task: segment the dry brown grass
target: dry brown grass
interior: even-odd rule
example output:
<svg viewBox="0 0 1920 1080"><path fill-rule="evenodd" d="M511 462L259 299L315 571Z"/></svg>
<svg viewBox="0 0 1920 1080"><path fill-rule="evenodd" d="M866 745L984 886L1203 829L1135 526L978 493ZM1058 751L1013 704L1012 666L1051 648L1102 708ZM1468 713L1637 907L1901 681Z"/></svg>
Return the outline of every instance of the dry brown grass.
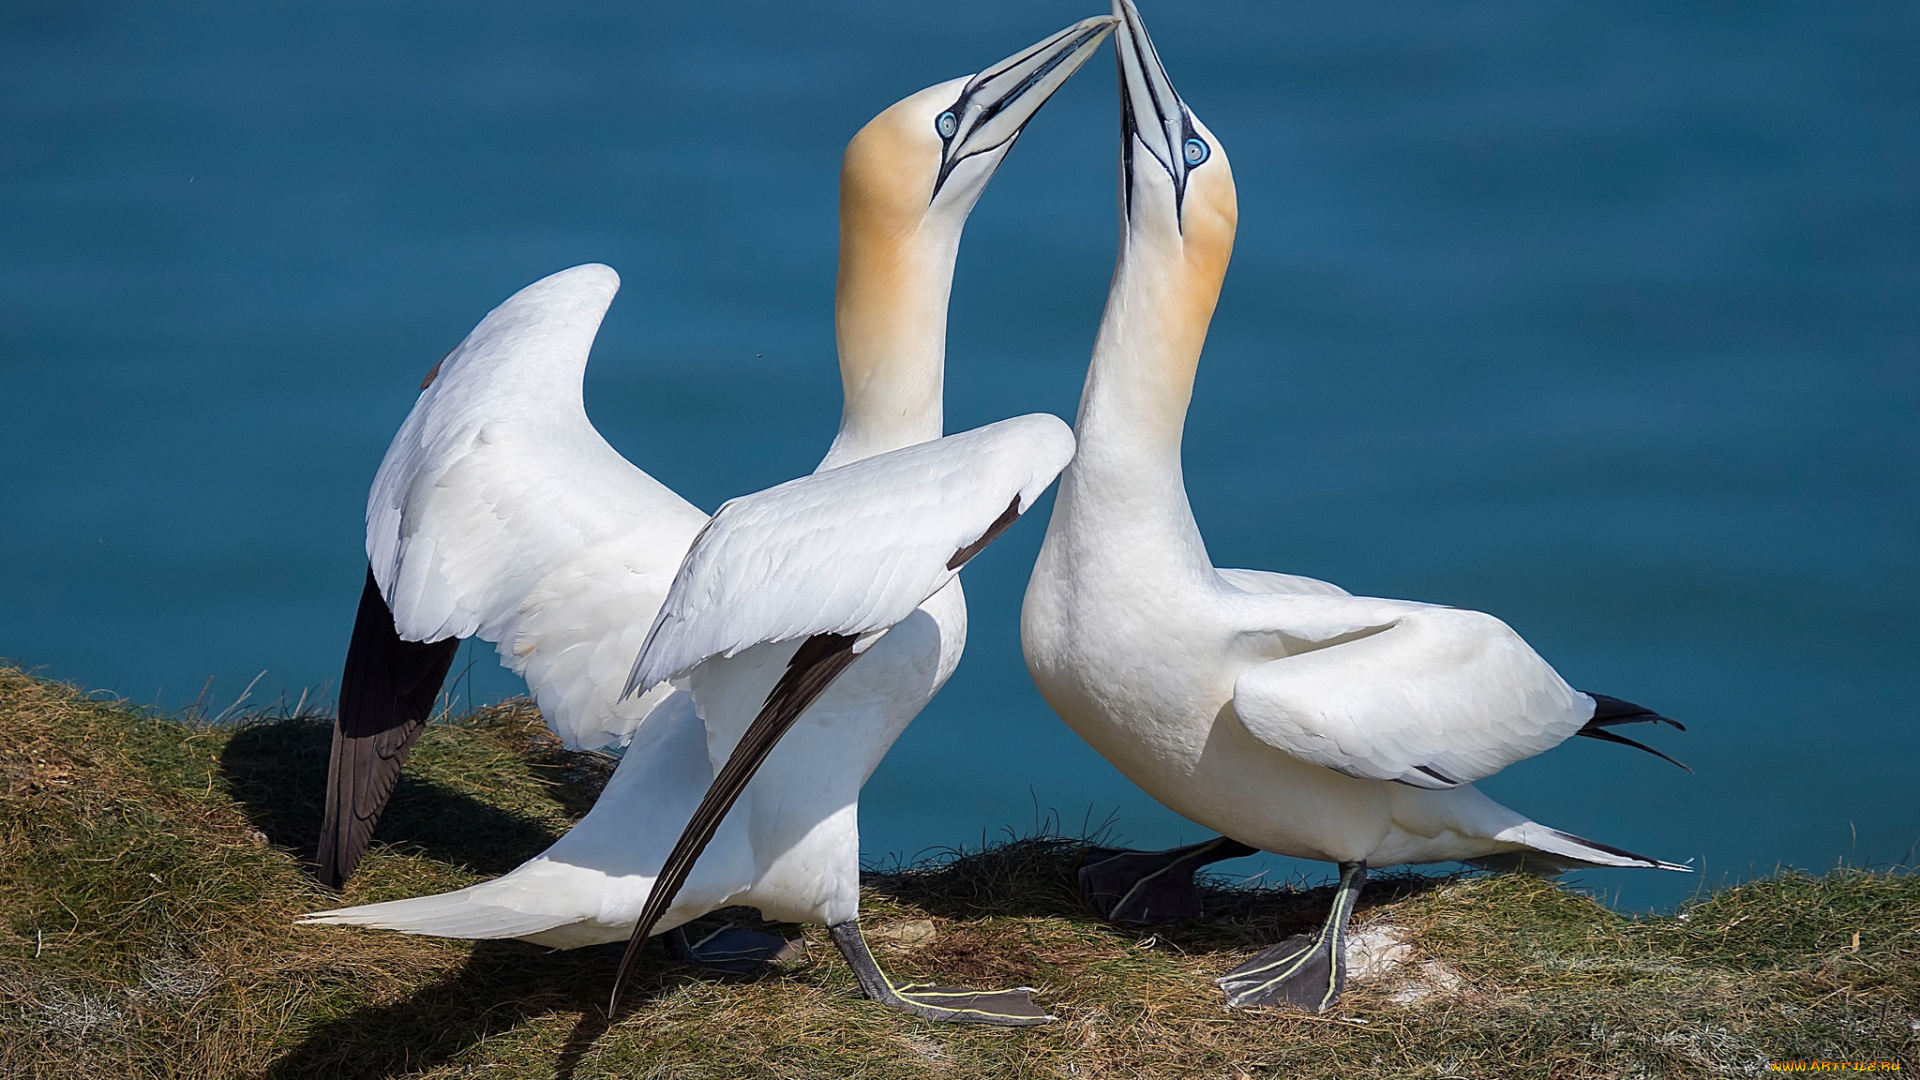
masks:
<svg viewBox="0 0 1920 1080"><path fill-rule="evenodd" d="M1061 1021L1044 1029L1006 1031L916 1022L858 999L852 977L817 930L806 961L757 978L712 978L652 953L617 1024L601 1015L618 947L555 953L515 942L463 943L291 924L294 915L338 902L309 876L329 736L322 718L255 718L223 728L183 723L0 668L0 1074L9 1077L793 1077L1688 1076L1750 1073L1769 1060L1920 1060L1920 879L1903 873L1784 874L1721 891L1669 917L1626 919L1567 889L1525 878L1376 878L1362 902L1361 923L1402 927L1421 960L1442 962L1462 982L1411 1004L1392 1000L1408 984L1393 977L1358 985L1334 1015L1225 1011L1210 979L1251 949L1310 924L1325 907L1326 890L1214 890L1207 918L1149 935L1105 925L1083 914L1070 888L1078 841L1033 837L866 880L866 918L881 959L899 974L1034 985ZM505 870L545 845L586 807L607 771L605 759L559 752L526 705L495 708L429 730L348 903L454 888Z"/></svg>

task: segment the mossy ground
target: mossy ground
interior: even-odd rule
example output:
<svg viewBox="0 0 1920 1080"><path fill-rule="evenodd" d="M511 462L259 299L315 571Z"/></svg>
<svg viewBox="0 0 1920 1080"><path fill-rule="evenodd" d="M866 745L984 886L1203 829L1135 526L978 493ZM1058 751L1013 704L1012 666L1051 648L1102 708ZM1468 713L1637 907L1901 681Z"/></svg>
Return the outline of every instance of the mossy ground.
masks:
<svg viewBox="0 0 1920 1080"><path fill-rule="evenodd" d="M892 928L927 920L937 932L924 943L878 947L883 962L902 975L1036 986L1057 1024L1011 1031L918 1022L865 1002L821 931L808 929L809 959L758 978L713 978L650 952L618 1021L602 1015L619 946L556 953L516 942L465 943L292 924L298 914L339 903L303 867L314 847L330 735L322 718L257 718L222 726L181 722L0 667L0 1074L9 1077L789 1077L1694 1076L1761 1072L1769 1060L1894 1061L1920 1069L1920 877L1900 872L1783 873L1710 894L1669 917L1626 918L1569 889L1521 877L1375 877L1357 922L1403 928L1420 959L1439 960L1462 981L1452 990L1397 1004L1393 977L1354 986L1340 1009L1320 1018L1270 1010L1228 1013L1210 980L1250 951L1316 922L1330 895L1323 889L1214 890L1207 918L1149 934L1099 923L1077 906L1071 885L1078 841L1032 837L865 881L865 917L878 946ZM589 804L610 763L557 750L528 706L505 706L434 726L423 739L347 902L363 902L455 888L504 871L543 847Z"/></svg>

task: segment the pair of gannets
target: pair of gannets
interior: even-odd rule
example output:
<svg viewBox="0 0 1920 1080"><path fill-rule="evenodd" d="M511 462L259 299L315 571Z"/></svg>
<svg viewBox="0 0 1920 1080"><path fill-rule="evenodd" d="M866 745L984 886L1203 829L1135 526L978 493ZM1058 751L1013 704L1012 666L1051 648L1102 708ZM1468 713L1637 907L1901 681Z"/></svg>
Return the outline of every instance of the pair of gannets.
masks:
<svg viewBox="0 0 1920 1080"><path fill-rule="evenodd" d="M1467 784L1579 733L1626 743L1609 726L1665 719L1633 705L1574 692L1502 622L1476 612L1353 596L1312 578L1211 567L1185 498L1178 451L1194 372L1230 254L1237 212L1227 154L1175 93L1130 0L1115 0L1114 17L1085 21L975 77L933 87L885 111L850 144L844 171L837 332L847 399L840 434L818 473L727 504L710 521L612 452L587 423L578 390L588 346L615 286L610 270L580 267L532 286L495 311L439 368L384 462L369 505L369 577L343 687L322 853L323 877L350 874L461 635L494 640L570 746L633 740L594 810L550 850L500 879L450 894L318 913L309 919L458 937L516 937L562 947L629 938L614 995L645 937L730 903L757 906L769 919L825 923L870 997L927 1018L1006 1024L1045 1022L1026 994L896 985L874 963L858 934L857 791L896 736L953 670L965 631L957 569L1027 508L1064 465L1061 489L1022 615L1026 660L1047 701L1090 743L1151 795L1226 837L1168 853L1097 851L1080 873L1083 895L1107 916L1138 922L1197 915L1196 866L1257 849L1339 863L1342 884L1321 931L1268 949L1220 980L1232 1004L1331 1005L1344 982L1343 932L1368 865L1458 860L1685 869L1547 829L1495 804ZM1073 438L1052 418L1026 417L939 439L944 316L955 248L967 212L1021 126L1114 27L1123 102L1121 252ZM763 961L785 943L732 929L679 947L688 958L724 968Z"/></svg>

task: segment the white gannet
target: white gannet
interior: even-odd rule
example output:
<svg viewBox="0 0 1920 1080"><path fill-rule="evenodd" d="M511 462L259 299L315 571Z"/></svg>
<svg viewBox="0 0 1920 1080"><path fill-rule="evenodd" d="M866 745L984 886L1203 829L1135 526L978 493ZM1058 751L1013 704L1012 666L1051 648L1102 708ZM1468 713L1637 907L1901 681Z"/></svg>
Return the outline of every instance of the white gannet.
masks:
<svg viewBox="0 0 1920 1080"><path fill-rule="evenodd" d="M1187 501L1180 446L1196 368L1228 263L1237 221L1235 190L1225 149L1177 96L1130 0L1115 0L1122 118L1121 249L1075 424L1078 451L1061 484L1022 610L1023 648L1031 674L1048 703L1073 729L1140 787L1173 810L1230 838L1163 853L1095 851L1082 870L1082 895L1110 916L1143 920L1199 914L1191 873L1201 863L1257 850L1338 863L1341 884L1321 930L1268 948L1219 981L1233 1006L1282 1002L1320 1011L1336 1000L1344 980L1343 933L1368 866L1470 860L1560 869L1581 865L1687 869L1544 827L1490 800L1469 784L1577 734L1628 742L1606 728L1625 722L1671 721L1628 703L1575 691L1504 623L1486 614L1435 605L1359 597L1312 578L1213 567Z"/></svg>
<svg viewBox="0 0 1920 1080"><path fill-rule="evenodd" d="M337 883L353 870L462 635L496 642L504 663L525 675L546 718L569 747L633 740L592 813L545 853L500 879L452 894L318 913L309 920L459 937L519 937L565 948L628 937L673 841L710 785L725 752L711 726L740 680L697 674L691 693L662 683L623 698L624 681L687 548L710 521L613 451L586 420L580 386L589 347L618 281L606 267L580 267L538 282L501 305L435 371L383 464L369 501L369 571L343 685L321 849L322 879ZM959 238L969 211L1028 120L1104 41L1114 20L1102 15L1079 23L975 75L929 87L882 112L849 143L841 177L841 252L835 320L846 406L821 473L941 437L946 309ZM838 743L833 765L789 766L785 750L767 766L751 827L708 859L665 925L670 928L727 903L757 905L769 918L847 922L857 913L857 792L893 740L951 673L965 641L965 603L957 581L916 600L925 604L834 689L863 727ZM688 959L730 969L776 955L785 942L735 929L680 949ZM888 569L853 550L828 565L839 587L879 588L862 576Z"/></svg>
<svg viewBox="0 0 1920 1080"><path fill-rule="evenodd" d="M1059 418L1036 413L857 461L727 503L695 541L634 665L630 690L682 679L705 726L713 779L663 862L650 850L652 875L630 877L616 920L632 929L613 992L613 1009L641 943L661 925L675 925L726 903L751 903L771 918L825 924L870 998L925 1018L1018 1026L1047 1021L1023 988L995 993L893 982L879 970L859 933L857 795L868 773L957 662L964 616L957 571L1023 514L1073 456L1073 436ZM607 826L632 809L610 803L612 787L575 830Z"/></svg>

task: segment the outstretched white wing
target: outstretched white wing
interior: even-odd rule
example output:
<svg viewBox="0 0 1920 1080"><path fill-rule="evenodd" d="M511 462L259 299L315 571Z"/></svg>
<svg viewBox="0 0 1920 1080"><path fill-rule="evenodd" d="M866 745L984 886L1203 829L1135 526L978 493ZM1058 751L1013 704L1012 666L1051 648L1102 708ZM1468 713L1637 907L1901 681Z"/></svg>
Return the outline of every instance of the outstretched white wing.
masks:
<svg viewBox="0 0 1920 1080"><path fill-rule="evenodd" d="M1056 417L1035 413L822 471L724 504L692 545L634 666L628 690L651 688L712 657L734 655L753 646L827 634L860 636L892 627L955 577L961 565L1030 506L1071 459L1074 444L1070 429Z"/></svg>
<svg viewBox="0 0 1920 1080"><path fill-rule="evenodd" d="M627 666L644 635L632 623L652 616L704 514L623 458L597 432L586 415L581 385L592 341L620 282L613 269L594 263L562 271L522 289L489 314L438 366L387 452L369 495L366 553L401 638L421 642L476 635L495 644L505 665L526 677L546 719L569 746L599 746L627 736L651 703L618 702Z"/></svg>
<svg viewBox="0 0 1920 1080"><path fill-rule="evenodd" d="M1276 616L1269 631L1289 642L1290 655L1246 668L1235 681L1233 705L1244 726L1260 740L1304 760L1350 775L1438 789L1469 783L1557 745L1578 731L1594 714L1594 700L1572 688L1512 630L1493 616L1473 611L1376 599L1297 596L1265 603Z"/></svg>

